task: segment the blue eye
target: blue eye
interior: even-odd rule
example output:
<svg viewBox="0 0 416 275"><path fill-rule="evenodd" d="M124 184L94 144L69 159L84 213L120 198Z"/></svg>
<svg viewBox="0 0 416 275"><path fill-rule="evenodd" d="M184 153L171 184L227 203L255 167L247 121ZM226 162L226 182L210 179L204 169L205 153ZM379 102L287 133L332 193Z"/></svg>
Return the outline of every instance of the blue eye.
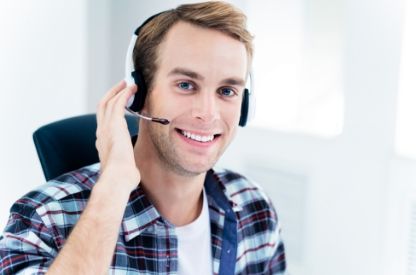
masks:
<svg viewBox="0 0 416 275"><path fill-rule="evenodd" d="M221 88L219 91L220 95L227 97L231 97L237 95L235 91L234 91L230 88Z"/></svg>
<svg viewBox="0 0 416 275"><path fill-rule="evenodd" d="M190 90L194 89L194 87L191 83L187 82L180 82L178 85L179 88L185 90Z"/></svg>

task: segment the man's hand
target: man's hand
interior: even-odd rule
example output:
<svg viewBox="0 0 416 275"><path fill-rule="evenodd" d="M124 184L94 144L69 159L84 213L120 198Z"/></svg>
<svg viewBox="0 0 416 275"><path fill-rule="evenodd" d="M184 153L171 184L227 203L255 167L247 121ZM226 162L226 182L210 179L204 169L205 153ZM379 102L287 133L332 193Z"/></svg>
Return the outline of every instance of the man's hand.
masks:
<svg viewBox="0 0 416 275"><path fill-rule="evenodd" d="M93 188L86 207L63 247L49 269L48 274L68 275L73 274L107 274L113 257L122 219L131 191L136 188L140 180L140 172L136 166L132 144L126 121L124 117L124 109L128 99L136 91L136 87L127 87L124 81L118 84L109 91L100 102L97 113L97 140L96 144L101 164L101 175Z"/></svg>
<svg viewBox="0 0 416 275"><path fill-rule="evenodd" d="M133 147L127 125L124 115L125 111L125 107L129 98L136 92L137 86L126 87L125 81L122 81L115 86L103 97L98 106L97 115L97 134L96 146L99 156L101 167L101 176L109 180L118 190L126 188L129 193L135 188L140 181L140 173L136 166L134 156Z"/></svg>

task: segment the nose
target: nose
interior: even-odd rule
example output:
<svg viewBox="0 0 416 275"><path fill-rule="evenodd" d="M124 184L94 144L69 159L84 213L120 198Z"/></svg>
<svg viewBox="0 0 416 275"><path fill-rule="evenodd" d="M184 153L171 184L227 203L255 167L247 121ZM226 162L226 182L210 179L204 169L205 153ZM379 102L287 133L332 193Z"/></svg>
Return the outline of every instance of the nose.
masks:
<svg viewBox="0 0 416 275"><path fill-rule="evenodd" d="M193 117L208 123L212 122L219 118L219 102L215 92L209 91L205 91L199 93L194 99L192 111L192 117Z"/></svg>

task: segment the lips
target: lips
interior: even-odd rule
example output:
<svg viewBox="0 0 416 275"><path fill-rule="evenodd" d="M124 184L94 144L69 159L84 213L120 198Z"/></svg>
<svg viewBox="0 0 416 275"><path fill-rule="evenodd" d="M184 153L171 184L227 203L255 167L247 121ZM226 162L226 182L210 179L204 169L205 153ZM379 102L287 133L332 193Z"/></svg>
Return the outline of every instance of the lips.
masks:
<svg viewBox="0 0 416 275"><path fill-rule="evenodd" d="M220 134L216 134L202 133L194 132L176 128L175 130L180 134L190 140L196 141L200 143L209 143L220 136Z"/></svg>

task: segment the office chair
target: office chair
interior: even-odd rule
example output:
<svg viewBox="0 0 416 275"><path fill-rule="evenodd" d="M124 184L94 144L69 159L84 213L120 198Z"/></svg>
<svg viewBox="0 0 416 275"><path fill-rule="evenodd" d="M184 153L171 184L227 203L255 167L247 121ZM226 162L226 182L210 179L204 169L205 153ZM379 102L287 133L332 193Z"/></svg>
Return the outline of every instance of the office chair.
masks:
<svg viewBox="0 0 416 275"><path fill-rule="evenodd" d="M33 138L38 156L41 164L44 175L47 181L67 172L72 171L87 165L99 162L98 153L95 146L96 134L96 114L87 114L57 121L43 126L36 130L33 135ZM133 144L135 143L137 137L138 127L138 122L136 118L130 115L126 115L126 119Z"/></svg>

